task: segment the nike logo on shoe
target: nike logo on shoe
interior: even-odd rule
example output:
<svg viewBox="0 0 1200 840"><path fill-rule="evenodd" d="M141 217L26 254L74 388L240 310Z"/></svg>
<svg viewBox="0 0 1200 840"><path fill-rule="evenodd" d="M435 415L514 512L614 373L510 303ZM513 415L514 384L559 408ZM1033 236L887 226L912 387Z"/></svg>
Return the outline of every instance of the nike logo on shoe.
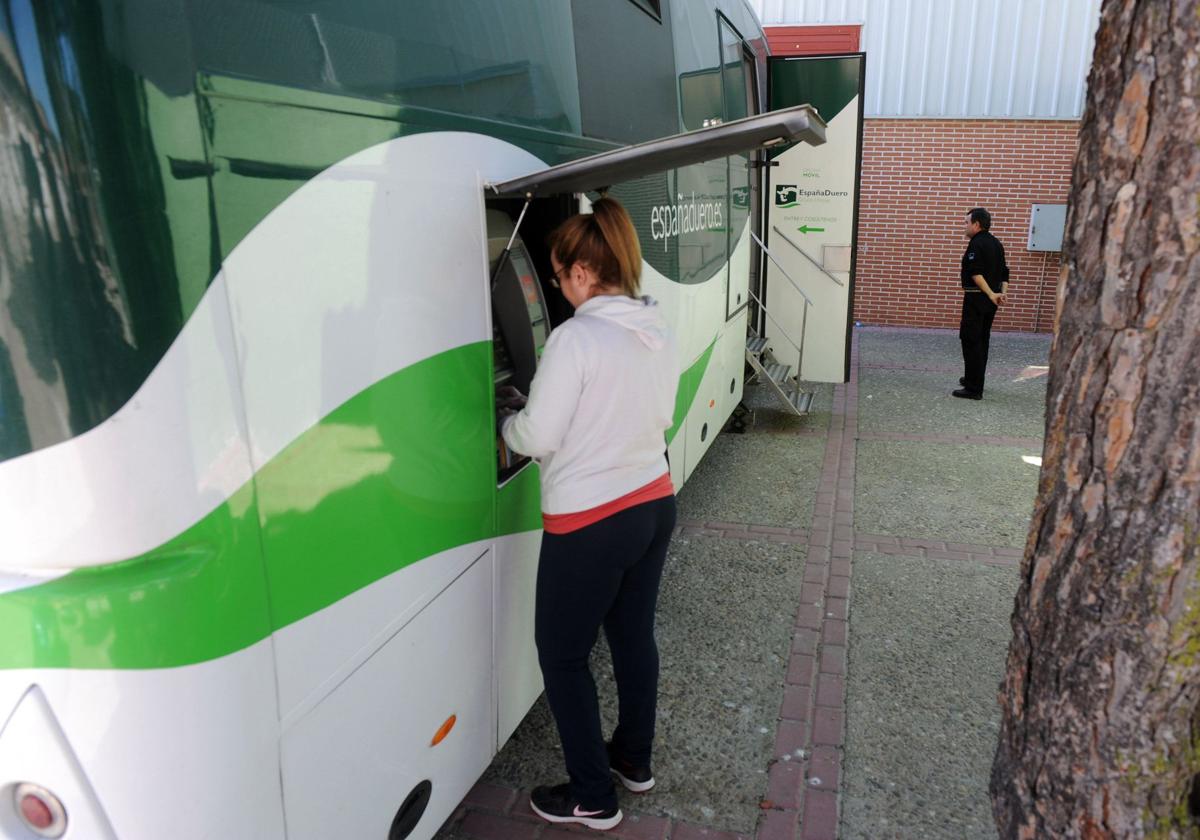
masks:
<svg viewBox="0 0 1200 840"><path fill-rule="evenodd" d="M575 805L573 813L573 816L578 817L592 817L604 813L604 810L588 811L583 811L579 805Z"/></svg>

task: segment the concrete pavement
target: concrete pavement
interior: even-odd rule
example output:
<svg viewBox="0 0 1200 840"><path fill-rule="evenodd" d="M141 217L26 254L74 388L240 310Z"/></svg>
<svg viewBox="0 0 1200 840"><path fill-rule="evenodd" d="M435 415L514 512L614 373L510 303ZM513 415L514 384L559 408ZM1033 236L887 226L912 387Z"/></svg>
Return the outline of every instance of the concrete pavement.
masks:
<svg viewBox="0 0 1200 840"><path fill-rule="evenodd" d="M957 338L951 330L856 329L850 383L821 387L811 416L796 419L775 408L765 388L746 389L756 421L744 435L722 434L679 496L681 525L669 556L660 601L658 631L662 665L655 790L643 796L621 793L626 819L610 836L670 840L753 838L994 838L986 789L998 719L995 693L1002 673L1018 567L1038 480L1049 336L994 334L985 399L977 403L949 397L962 370ZM528 788L565 779L553 723L540 700L471 794L438 835L441 840L569 837L581 832L545 825L528 811ZM608 731L615 716L615 694L603 641L592 659Z"/></svg>

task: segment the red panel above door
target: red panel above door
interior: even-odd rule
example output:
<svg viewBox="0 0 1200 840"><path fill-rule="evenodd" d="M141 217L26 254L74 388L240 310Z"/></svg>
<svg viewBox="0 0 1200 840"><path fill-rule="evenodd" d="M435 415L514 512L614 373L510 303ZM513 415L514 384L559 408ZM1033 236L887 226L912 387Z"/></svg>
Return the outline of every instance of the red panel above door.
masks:
<svg viewBox="0 0 1200 840"><path fill-rule="evenodd" d="M780 57L855 53L859 51L861 25L848 25L768 26L764 28L771 54Z"/></svg>

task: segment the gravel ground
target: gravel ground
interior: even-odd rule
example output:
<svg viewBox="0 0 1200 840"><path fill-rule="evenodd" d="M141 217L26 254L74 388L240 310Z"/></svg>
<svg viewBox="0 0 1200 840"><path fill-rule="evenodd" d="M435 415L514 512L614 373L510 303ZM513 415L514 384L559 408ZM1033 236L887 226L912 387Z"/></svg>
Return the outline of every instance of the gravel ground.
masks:
<svg viewBox="0 0 1200 840"><path fill-rule="evenodd" d="M996 838L987 787L999 724L996 691L1002 676L1010 631L1008 623L1018 582L1017 570L969 563L860 553L855 556L851 600L842 840L882 840Z"/></svg>
<svg viewBox="0 0 1200 840"><path fill-rule="evenodd" d="M1037 490L1040 449L987 445L926 443L899 441L860 441L857 447L855 507L855 529L860 533L940 539L950 542L1023 548Z"/></svg>
<svg viewBox="0 0 1200 840"><path fill-rule="evenodd" d="M913 364L961 369L962 363L961 345L956 330L932 331L914 331L877 328L861 328L857 331L860 339L859 360L861 365L884 364ZM1046 366L1052 338L1046 334L1004 333L993 332L989 344L989 368L1006 367Z"/></svg>
<svg viewBox="0 0 1200 840"><path fill-rule="evenodd" d="M826 435L830 424L833 390L834 385L827 383L801 383L804 390L815 394L810 412L806 416L798 417L784 406L774 389L757 382L746 387L742 402L755 413L752 428L756 432L784 434L796 433Z"/></svg>
<svg viewBox="0 0 1200 840"><path fill-rule="evenodd" d="M964 400L952 397L950 392L958 387L956 373L925 372L866 368L859 373L859 429L861 433L882 432L930 435L968 435L1041 438L1044 431L1043 414L1047 376L1020 374L989 375L983 401Z"/></svg>
<svg viewBox="0 0 1200 840"><path fill-rule="evenodd" d="M823 436L774 434L760 422L747 434L726 433L719 436L679 494L679 515L682 520L715 520L793 528L808 527L811 523L812 503L824 455L825 441Z"/></svg>

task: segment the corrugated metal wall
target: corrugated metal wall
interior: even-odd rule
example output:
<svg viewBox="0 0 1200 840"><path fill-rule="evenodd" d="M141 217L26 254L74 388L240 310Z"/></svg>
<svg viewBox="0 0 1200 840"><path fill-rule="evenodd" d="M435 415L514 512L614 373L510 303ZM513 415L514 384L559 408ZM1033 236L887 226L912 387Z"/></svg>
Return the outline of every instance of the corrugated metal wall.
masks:
<svg viewBox="0 0 1200 840"><path fill-rule="evenodd" d="M1038 119L1076 119L1081 116L1101 0L747 0L766 27L772 24L862 23L862 49L867 53L866 112L867 117L948 117Z"/></svg>

